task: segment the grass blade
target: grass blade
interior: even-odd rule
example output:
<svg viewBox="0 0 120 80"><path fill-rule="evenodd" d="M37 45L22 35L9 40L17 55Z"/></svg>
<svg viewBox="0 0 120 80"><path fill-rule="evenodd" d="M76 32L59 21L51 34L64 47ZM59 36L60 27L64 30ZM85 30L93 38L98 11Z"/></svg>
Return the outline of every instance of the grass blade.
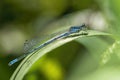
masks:
<svg viewBox="0 0 120 80"><path fill-rule="evenodd" d="M50 44L41 49L36 52L35 51L33 55L33 53L29 55L22 61L13 74L10 79L11 80L22 80L25 75L34 63L40 58L47 53L60 46L69 42L78 38L88 36L103 35L110 35L110 34L102 32L90 30L88 30L88 35L83 36L85 35L78 36L70 37L63 39L57 40L57 41Z"/></svg>

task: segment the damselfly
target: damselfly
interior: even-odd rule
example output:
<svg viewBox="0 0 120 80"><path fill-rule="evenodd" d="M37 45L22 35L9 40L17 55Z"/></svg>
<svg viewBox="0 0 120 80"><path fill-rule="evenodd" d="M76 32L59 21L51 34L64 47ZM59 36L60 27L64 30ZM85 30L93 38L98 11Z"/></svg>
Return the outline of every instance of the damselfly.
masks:
<svg viewBox="0 0 120 80"><path fill-rule="evenodd" d="M10 61L8 65L10 66L24 58L28 55L38 50L51 43L61 38L64 38L70 36L71 34L80 32L81 30L85 30L86 29L86 25L84 24L80 26L74 26L70 27L68 31L54 37L40 45L30 50L26 53L19 57L11 61ZM26 42L25 44L27 44Z"/></svg>

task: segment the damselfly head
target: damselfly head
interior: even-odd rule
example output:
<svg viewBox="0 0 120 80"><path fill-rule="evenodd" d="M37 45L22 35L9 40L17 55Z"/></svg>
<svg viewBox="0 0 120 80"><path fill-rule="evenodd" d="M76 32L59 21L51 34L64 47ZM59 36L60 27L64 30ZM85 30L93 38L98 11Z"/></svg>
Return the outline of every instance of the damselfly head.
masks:
<svg viewBox="0 0 120 80"><path fill-rule="evenodd" d="M79 32L81 30L85 30L86 29L86 25L84 24L80 25L82 26L74 26L69 29L70 32L73 33Z"/></svg>
<svg viewBox="0 0 120 80"><path fill-rule="evenodd" d="M83 29L84 31L87 30L87 25L85 24L83 24L80 26L82 31Z"/></svg>

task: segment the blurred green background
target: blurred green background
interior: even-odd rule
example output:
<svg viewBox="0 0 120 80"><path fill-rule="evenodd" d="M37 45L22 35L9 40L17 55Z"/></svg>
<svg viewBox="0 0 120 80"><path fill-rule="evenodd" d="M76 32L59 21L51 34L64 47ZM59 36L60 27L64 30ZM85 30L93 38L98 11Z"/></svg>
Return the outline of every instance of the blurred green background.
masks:
<svg viewBox="0 0 120 80"><path fill-rule="evenodd" d="M45 55L34 64L26 75L25 74L24 80L120 80L120 75L119 77L120 71L120 26L120 1L118 0L0 0L0 80L9 80L11 76L17 67L20 63L21 62L19 62L14 65L10 67L8 66L8 62L17 57L23 54L23 49L25 41L25 40L29 40L36 36L42 38L40 37L45 37L45 35L52 35L52 34L63 30L66 29L71 26L78 25L85 23L87 24L89 29L107 32L113 35L111 36L113 37L105 36L100 36L84 37L68 43L64 45L53 50Z"/></svg>

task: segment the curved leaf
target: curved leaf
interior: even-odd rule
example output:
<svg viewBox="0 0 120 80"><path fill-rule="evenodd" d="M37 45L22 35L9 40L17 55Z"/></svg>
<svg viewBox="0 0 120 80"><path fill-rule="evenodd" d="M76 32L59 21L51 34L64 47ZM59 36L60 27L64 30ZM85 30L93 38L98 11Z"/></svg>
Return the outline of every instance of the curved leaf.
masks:
<svg viewBox="0 0 120 80"><path fill-rule="evenodd" d="M88 35L83 35L70 37L58 40L48 45L37 51L33 53L32 53L25 58L17 68L11 77L10 80L22 80L22 79L31 67L37 60L47 53L60 46L69 42L78 38L88 36L103 35L110 35L107 33L97 31L89 30L87 31L88 33Z"/></svg>

